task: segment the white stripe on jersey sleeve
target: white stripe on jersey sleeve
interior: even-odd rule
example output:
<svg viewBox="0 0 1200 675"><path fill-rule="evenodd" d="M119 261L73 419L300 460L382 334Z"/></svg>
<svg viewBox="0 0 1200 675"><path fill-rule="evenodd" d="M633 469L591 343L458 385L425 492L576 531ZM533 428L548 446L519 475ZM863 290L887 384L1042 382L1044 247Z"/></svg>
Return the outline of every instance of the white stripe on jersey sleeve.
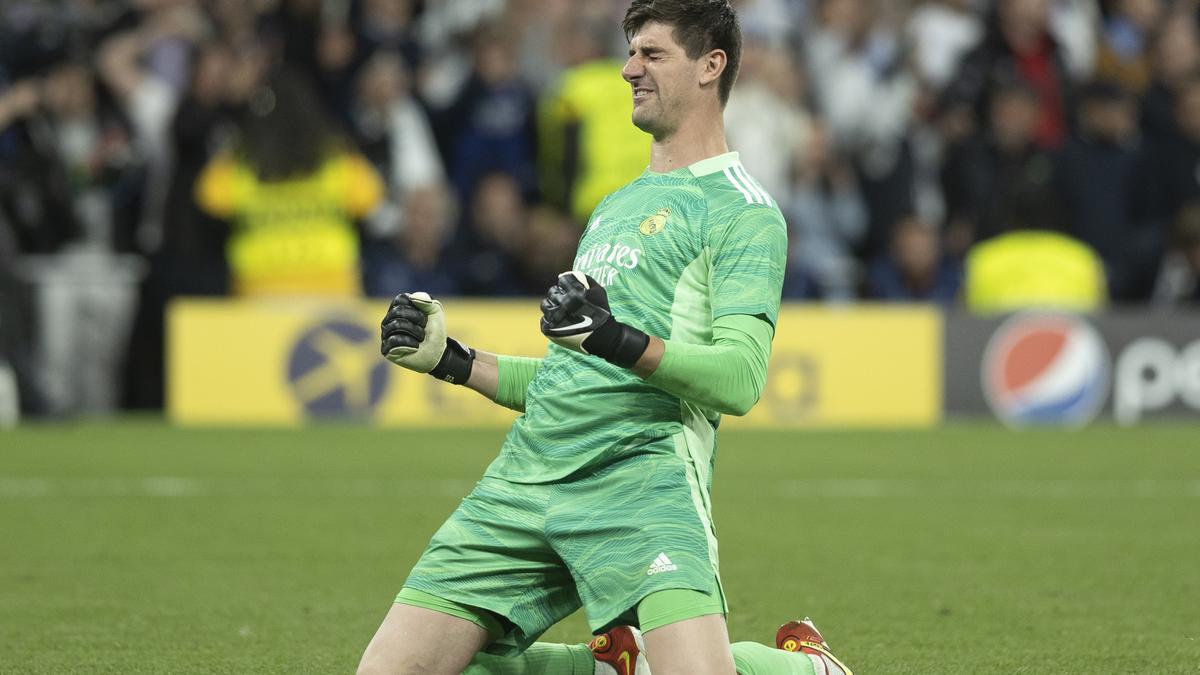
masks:
<svg viewBox="0 0 1200 675"><path fill-rule="evenodd" d="M742 165L739 163L732 166L732 171L754 196L755 203L764 204L763 195L756 189Z"/></svg>
<svg viewBox="0 0 1200 675"><path fill-rule="evenodd" d="M727 178L743 195L747 203L752 203L753 199L751 193L747 190L736 180L731 172L729 167L724 168L724 174Z"/></svg>
<svg viewBox="0 0 1200 675"><path fill-rule="evenodd" d="M765 204L769 206L774 204L765 190L757 181L750 176L741 163L734 165L734 170L748 188L755 194L756 198L760 199L759 203Z"/></svg>
<svg viewBox="0 0 1200 675"><path fill-rule="evenodd" d="M775 204L772 198L766 189L755 178L751 177L751 179L758 188L763 194L766 201L767 205L774 206Z"/></svg>

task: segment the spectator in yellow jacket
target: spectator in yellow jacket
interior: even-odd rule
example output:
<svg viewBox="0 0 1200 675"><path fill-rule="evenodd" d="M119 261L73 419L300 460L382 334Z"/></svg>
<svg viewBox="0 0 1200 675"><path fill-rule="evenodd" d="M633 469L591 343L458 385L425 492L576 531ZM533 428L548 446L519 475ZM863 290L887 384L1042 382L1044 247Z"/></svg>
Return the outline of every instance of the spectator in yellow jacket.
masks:
<svg viewBox="0 0 1200 675"><path fill-rule="evenodd" d="M650 136L631 125L632 103L629 84L618 75L623 62L605 57L604 37L610 25L596 26L581 18L561 36L571 65L555 88L548 92L539 105L539 169L544 198L552 204L568 212L579 223L586 223L591 213L604 197L643 172L649 163Z"/></svg>
<svg viewBox="0 0 1200 675"><path fill-rule="evenodd" d="M213 215L231 221L232 231L226 251L235 294L241 295L358 295L361 290L358 220L369 214L384 198L384 185L374 168L335 134L308 82L297 74L285 70L251 100L251 113L234 148L215 157L202 172L196 184L196 199L202 208Z"/></svg>

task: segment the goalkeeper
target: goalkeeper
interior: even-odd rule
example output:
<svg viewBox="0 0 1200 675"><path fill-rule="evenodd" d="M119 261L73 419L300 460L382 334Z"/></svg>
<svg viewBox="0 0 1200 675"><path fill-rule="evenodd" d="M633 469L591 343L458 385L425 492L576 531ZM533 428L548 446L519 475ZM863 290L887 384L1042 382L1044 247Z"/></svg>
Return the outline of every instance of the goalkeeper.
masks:
<svg viewBox="0 0 1200 675"><path fill-rule="evenodd" d="M521 413L482 479L433 537L362 658L360 672L447 673L610 673L660 673L845 673L807 622L793 622L782 629L776 644L799 654L744 642L730 649L710 498L719 415L747 413L764 388L787 251L786 226L778 207L726 146L721 113L737 72L741 42L737 19L727 0L634 0L623 23L631 55L621 73L632 87L634 124L654 137L648 171L601 202L583 233L572 271L562 274L541 302L540 330L552 341L543 360L496 355L448 339L442 304L421 292L397 295L382 322L382 352L396 364L472 390ZM585 647L533 644L541 633L582 606L595 635L595 656ZM645 655L628 635L633 625L644 633ZM604 650L620 639L621 650Z"/></svg>

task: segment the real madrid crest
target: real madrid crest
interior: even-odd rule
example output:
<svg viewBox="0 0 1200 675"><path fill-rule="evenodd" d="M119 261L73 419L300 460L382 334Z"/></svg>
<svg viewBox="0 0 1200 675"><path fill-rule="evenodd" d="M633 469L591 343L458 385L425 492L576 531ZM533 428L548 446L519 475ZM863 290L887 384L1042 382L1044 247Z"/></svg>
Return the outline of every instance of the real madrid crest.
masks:
<svg viewBox="0 0 1200 675"><path fill-rule="evenodd" d="M664 229L668 218L671 212L669 208L662 208L657 211L655 215L647 217L640 223L639 230L642 234L647 236L656 234Z"/></svg>

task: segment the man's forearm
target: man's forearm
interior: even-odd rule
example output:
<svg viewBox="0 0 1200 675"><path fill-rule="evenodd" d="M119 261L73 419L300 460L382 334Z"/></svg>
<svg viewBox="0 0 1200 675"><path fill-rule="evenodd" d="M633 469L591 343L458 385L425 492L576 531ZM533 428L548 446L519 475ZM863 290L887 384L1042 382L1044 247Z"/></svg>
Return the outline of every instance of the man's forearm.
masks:
<svg viewBox="0 0 1200 675"><path fill-rule="evenodd" d="M740 315L718 319L714 326L714 342L710 345L681 343L652 338L646 351L633 368L634 372L659 389L705 408L728 414L743 415L757 402L764 388L773 329L769 323L754 317Z"/></svg>
<svg viewBox="0 0 1200 675"><path fill-rule="evenodd" d="M705 408L728 414L743 415L757 402L764 388L773 329L769 323L757 317L738 315L719 319L714 323L714 344L704 345L665 341L652 335L645 351L631 370L657 388ZM525 410L525 392L541 363L540 359L500 355L476 350L474 364L466 386L500 405L521 412Z"/></svg>
<svg viewBox="0 0 1200 675"><path fill-rule="evenodd" d="M648 378L658 369L665 354L666 345L664 341L656 336L650 336L646 350L631 369L635 374L644 379Z"/></svg>
<svg viewBox="0 0 1200 675"><path fill-rule="evenodd" d="M497 355L476 349L470 376L464 385L491 400L495 401L498 389L498 362Z"/></svg>
<svg viewBox="0 0 1200 675"><path fill-rule="evenodd" d="M475 360L466 386L500 405L521 412L525 410L525 393L541 362L541 359L500 355L476 350Z"/></svg>

